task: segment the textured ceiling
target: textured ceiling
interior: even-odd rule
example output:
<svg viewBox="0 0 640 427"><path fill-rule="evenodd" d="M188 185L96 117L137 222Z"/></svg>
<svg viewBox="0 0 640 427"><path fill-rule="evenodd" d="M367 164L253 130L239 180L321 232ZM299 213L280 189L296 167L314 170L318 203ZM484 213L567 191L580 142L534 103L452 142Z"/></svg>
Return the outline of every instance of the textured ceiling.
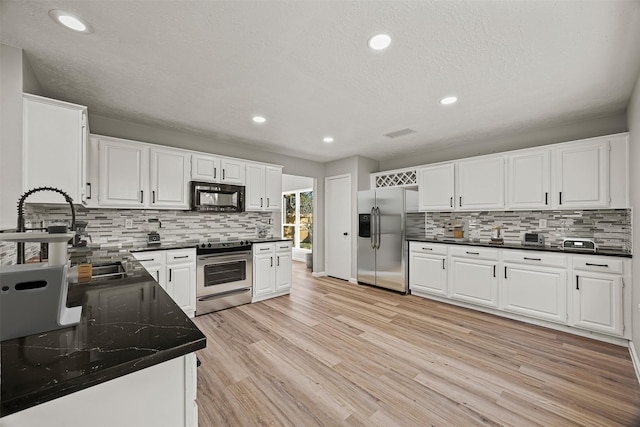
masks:
<svg viewBox="0 0 640 427"><path fill-rule="evenodd" d="M24 49L46 96L86 105L92 114L217 137L223 135L273 151L325 162L358 154L380 160L506 132L545 127L618 112L625 109L640 68L640 1L597 1L305 1L1 1L0 42ZM78 35L57 25L48 16L49 9L61 9L78 14L90 22L95 31L89 35ZM365 44L369 36L383 31L394 37L391 47L382 53L370 51ZM440 98L455 93L461 101L451 106L440 106ZM416 132L390 140L385 134L408 128ZM262 114L269 120L263 126L251 123L253 114ZM321 142L326 134L336 138L332 145Z"/></svg>

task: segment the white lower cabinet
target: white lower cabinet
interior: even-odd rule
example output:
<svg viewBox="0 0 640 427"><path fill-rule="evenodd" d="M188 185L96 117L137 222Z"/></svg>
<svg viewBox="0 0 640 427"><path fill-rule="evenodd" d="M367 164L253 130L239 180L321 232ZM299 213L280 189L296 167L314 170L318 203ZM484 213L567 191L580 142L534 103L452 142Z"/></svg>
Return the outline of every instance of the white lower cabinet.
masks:
<svg viewBox="0 0 640 427"><path fill-rule="evenodd" d="M196 295L196 252L194 247L187 249L180 249L137 252L132 254L142 265L147 271L174 300L179 307L190 317L194 317L195 313Z"/></svg>
<svg viewBox="0 0 640 427"><path fill-rule="evenodd" d="M252 302L255 302L289 293L291 287L292 277L292 244L289 240L271 243L261 243L253 245L253 295Z"/></svg>
<svg viewBox="0 0 640 427"><path fill-rule="evenodd" d="M451 298L467 302L490 307L498 307L498 263L499 255L498 250L472 247L457 247L450 249L450 268L449 285Z"/></svg>
<svg viewBox="0 0 640 427"><path fill-rule="evenodd" d="M573 311L572 326L614 335L623 335L624 331L623 294L624 279L623 262L616 260L599 257L574 257L573 262L572 289Z"/></svg>
<svg viewBox="0 0 640 427"><path fill-rule="evenodd" d="M565 255L523 252L519 251L504 251L503 256L502 307L506 311L512 312L554 322L567 323L567 263Z"/></svg>
<svg viewBox="0 0 640 427"><path fill-rule="evenodd" d="M563 330L578 333L578 329L594 333L592 337L603 339L607 336L630 339L630 334L623 325L631 323L631 292L624 284L631 281L631 260L623 258L538 251L427 243L412 241L409 245L409 288L412 294L442 301L448 301L470 307L477 306L479 310L486 310L497 315L517 315L520 320L534 319L565 326Z"/></svg>
<svg viewBox="0 0 640 427"><path fill-rule="evenodd" d="M447 276L447 246L443 244L434 244L428 243L410 242L409 271L409 287L412 293L416 294L425 293L446 297L448 295Z"/></svg>

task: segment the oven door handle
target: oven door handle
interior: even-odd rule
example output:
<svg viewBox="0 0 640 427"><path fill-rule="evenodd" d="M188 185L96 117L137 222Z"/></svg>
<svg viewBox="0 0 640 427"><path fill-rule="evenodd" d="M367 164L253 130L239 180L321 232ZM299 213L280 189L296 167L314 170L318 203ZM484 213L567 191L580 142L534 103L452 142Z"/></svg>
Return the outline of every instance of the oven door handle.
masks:
<svg viewBox="0 0 640 427"><path fill-rule="evenodd" d="M233 295L247 292L251 292L252 288L250 287L246 287L240 289L227 291L202 297L199 297L198 300L202 302L221 298L226 297Z"/></svg>
<svg viewBox="0 0 640 427"><path fill-rule="evenodd" d="M233 258L239 258L244 259L251 256L252 251L237 251L239 252L223 253L215 254L199 255L197 258L198 261L205 261L210 259L213 260L217 260L224 257Z"/></svg>

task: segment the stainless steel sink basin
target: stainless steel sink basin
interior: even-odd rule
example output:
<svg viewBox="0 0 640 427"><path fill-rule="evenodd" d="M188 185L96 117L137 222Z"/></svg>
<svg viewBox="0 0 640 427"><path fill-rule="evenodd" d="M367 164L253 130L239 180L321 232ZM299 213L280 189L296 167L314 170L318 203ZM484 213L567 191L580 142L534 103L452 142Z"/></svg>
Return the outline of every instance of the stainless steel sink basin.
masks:
<svg viewBox="0 0 640 427"><path fill-rule="evenodd" d="M124 267L121 262L114 262L114 263L95 265L92 266L92 280L109 279L120 279L126 277L126 271Z"/></svg>

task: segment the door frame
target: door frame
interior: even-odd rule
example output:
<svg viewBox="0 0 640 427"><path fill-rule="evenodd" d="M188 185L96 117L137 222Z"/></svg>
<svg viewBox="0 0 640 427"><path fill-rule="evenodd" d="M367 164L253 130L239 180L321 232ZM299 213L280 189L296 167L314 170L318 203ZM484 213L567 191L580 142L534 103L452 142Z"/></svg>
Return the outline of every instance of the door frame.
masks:
<svg viewBox="0 0 640 427"><path fill-rule="evenodd" d="M347 281L352 281L352 256L353 246L352 213L352 200L353 196L352 191L351 173L325 177L324 206L325 227L324 228L324 239L325 243L324 248L324 258L325 256L324 269L325 275L329 276L329 235L330 227L328 223L329 197L329 188L328 184L330 180L334 180L347 178L349 191L348 204L347 208L348 214L349 249L348 254L348 276Z"/></svg>

